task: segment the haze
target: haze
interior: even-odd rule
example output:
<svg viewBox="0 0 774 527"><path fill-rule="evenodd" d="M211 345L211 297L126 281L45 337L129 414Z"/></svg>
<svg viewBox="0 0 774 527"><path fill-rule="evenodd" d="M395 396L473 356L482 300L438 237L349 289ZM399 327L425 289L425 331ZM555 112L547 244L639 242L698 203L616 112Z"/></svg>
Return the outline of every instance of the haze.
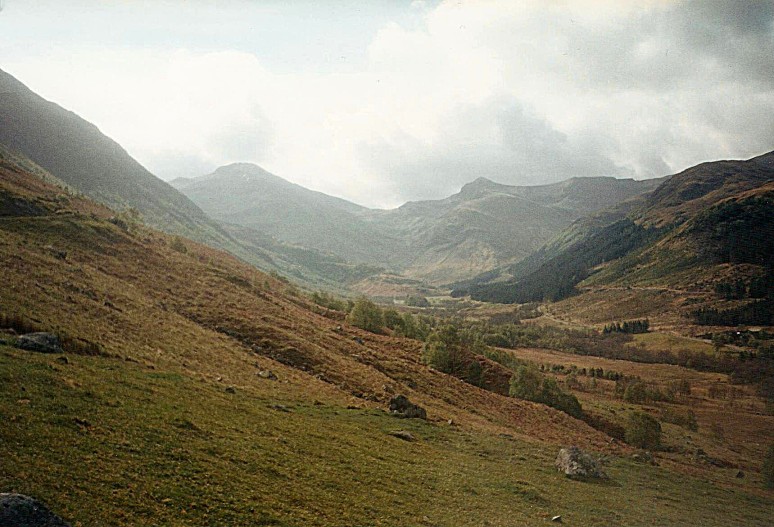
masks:
<svg viewBox="0 0 774 527"><path fill-rule="evenodd" d="M96 124L163 180L202 175L230 162L251 161L293 182L369 206L394 206L408 200L444 197L480 175L507 184L547 183L575 176L610 175L640 179L666 175L707 159L752 157L769 149L774 130L774 11L772 2L495 2L246 2L32 1L6 0L0 13L0 66L36 91Z"/></svg>

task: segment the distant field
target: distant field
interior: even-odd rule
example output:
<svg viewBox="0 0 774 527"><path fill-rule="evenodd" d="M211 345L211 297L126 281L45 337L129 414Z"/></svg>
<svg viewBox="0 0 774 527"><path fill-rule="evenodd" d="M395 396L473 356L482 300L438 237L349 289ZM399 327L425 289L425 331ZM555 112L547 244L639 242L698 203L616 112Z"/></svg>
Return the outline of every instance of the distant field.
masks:
<svg viewBox="0 0 774 527"><path fill-rule="evenodd" d="M633 335L634 342L629 345L642 346L654 350L667 350L673 352L684 350L694 353L715 353L713 345L707 341L695 338L686 337L666 332L651 332L647 333Z"/></svg>

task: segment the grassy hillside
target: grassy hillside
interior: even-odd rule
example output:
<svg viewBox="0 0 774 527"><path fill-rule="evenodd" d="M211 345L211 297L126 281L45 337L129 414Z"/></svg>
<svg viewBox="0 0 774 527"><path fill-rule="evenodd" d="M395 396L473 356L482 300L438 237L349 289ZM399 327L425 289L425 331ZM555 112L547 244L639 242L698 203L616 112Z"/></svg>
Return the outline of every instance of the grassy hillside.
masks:
<svg viewBox="0 0 774 527"><path fill-rule="evenodd" d="M755 480L737 480L711 467L652 466L632 461L630 448L553 409L481 390L424 366L418 342L363 332L344 323L307 301L293 286L266 275L221 252L136 225L128 227L109 221L115 213L7 165L0 167L0 203L15 203L0 210L0 307L5 325L54 331L68 337L71 344L62 356L37 354L0 344L0 431L0 488L37 495L76 525L182 525L502 525L542 523L559 513L567 523L583 525L650 525L655 524L766 525L770 515L770 493L756 489ZM559 445L574 443L607 455L610 481L598 484L565 479L551 466ZM401 420L384 411L391 396L401 392L428 409L428 420ZM405 441L391 435L394 430L410 431L416 441ZM12 342L15 335L5 328L0 339Z"/></svg>

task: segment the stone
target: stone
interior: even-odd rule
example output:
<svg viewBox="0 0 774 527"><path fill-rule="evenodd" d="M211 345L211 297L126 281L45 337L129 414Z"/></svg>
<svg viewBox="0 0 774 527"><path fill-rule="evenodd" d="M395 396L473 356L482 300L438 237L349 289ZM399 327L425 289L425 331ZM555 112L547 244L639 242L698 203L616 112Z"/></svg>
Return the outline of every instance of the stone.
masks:
<svg viewBox="0 0 774 527"><path fill-rule="evenodd" d="M552 522L562 523L562 516L560 515L555 515L557 516L553 516L551 519Z"/></svg>
<svg viewBox="0 0 774 527"><path fill-rule="evenodd" d="M227 393L234 394L236 393L236 388L233 386L229 386L225 388L225 392Z"/></svg>
<svg viewBox="0 0 774 527"><path fill-rule="evenodd" d="M736 474L735 478L741 479L745 477L745 473L743 471L739 470Z"/></svg>
<svg viewBox="0 0 774 527"><path fill-rule="evenodd" d="M60 364L66 365L70 363L69 362L68 358L65 356L60 356L55 360Z"/></svg>
<svg viewBox="0 0 774 527"><path fill-rule="evenodd" d="M408 431L404 430L395 430L388 432L390 435L403 440L411 442L416 441L415 436Z"/></svg>
<svg viewBox="0 0 774 527"><path fill-rule="evenodd" d="M0 493L0 526L27 527L70 527L70 525L53 513L43 504L39 501L31 497L19 494L11 493Z"/></svg>
<svg viewBox="0 0 774 527"><path fill-rule="evenodd" d="M389 407L390 412L400 417L426 419L427 417L426 410L418 405L412 403L403 395L398 395L391 399Z"/></svg>
<svg viewBox="0 0 774 527"><path fill-rule="evenodd" d="M557 470L564 473L567 477L585 478L606 479L607 476L598 463L592 456L574 445L570 447L561 449L558 454L555 463Z"/></svg>
<svg viewBox="0 0 774 527"><path fill-rule="evenodd" d="M63 351L59 337L55 334L42 332L36 332L23 335L18 337L16 346L20 349L37 352L46 353L62 353Z"/></svg>
<svg viewBox="0 0 774 527"><path fill-rule="evenodd" d="M278 380L278 378L274 372L270 370L262 370L257 373L259 377L270 380Z"/></svg>

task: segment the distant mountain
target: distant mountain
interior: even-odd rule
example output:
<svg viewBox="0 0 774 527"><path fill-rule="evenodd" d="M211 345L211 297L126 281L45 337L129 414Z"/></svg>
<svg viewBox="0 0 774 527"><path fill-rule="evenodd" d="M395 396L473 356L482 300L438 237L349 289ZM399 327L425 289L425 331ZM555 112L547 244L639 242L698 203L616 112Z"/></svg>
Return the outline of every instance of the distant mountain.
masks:
<svg viewBox="0 0 774 527"><path fill-rule="evenodd" d="M69 111L37 95L9 74L0 70L0 158L59 185L64 185L108 206L117 211L130 207L138 211L146 223L167 232L180 235L225 250L266 271L277 271L305 284L334 287L379 271L377 269L353 265L340 257L278 241L255 229L225 225L211 218L186 196L148 171L134 159L117 143L100 132L97 127Z"/></svg>
<svg viewBox="0 0 774 527"><path fill-rule="evenodd" d="M774 152L745 161L720 161L701 164L670 177L651 193L622 203L606 211L579 220L535 253L518 264L458 285L455 295L469 294L477 300L516 303L544 300L557 300L577 292L577 287L673 287L707 291L730 276L741 276L735 267L744 267L744 279L751 283L768 275L774 262Z"/></svg>
<svg viewBox="0 0 774 527"><path fill-rule="evenodd" d="M639 181L609 177L575 178L554 184L535 186L512 186L496 183L485 178L479 178L463 187L458 194L442 200L411 202L391 211L370 211L366 213L370 220L404 240L413 248L409 253L411 259L402 262L407 275L439 284L446 284L472 277L506 264L522 260L576 219L599 209L654 189L660 183L655 180Z"/></svg>
<svg viewBox="0 0 774 527"><path fill-rule="evenodd" d="M442 284L471 277L501 265L522 259L576 219L590 212L653 189L659 182L626 180L611 178L575 178L558 184L528 187L508 186L480 178L463 187L459 193L445 199L407 203L394 210L373 210L293 184L254 165L240 163L222 167L210 175L189 179L177 179L171 183L213 217L231 224L257 229L284 241L335 254L346 260L384 267L412 278Z"/></svg>
<svg viewBox="0 0 774 527"><path fill-rule="evenodd" d="M272 174L253 164L235 163L218 169L211 174L190 179L178 178L171 183L212 217L220 221L259 230L286 242L334 254L345 260L366 264L392 265L394 253L400 245L400 240L390 238L388 234L363 221L357 214L367 209L356 204L299 186Z"/></svg>

